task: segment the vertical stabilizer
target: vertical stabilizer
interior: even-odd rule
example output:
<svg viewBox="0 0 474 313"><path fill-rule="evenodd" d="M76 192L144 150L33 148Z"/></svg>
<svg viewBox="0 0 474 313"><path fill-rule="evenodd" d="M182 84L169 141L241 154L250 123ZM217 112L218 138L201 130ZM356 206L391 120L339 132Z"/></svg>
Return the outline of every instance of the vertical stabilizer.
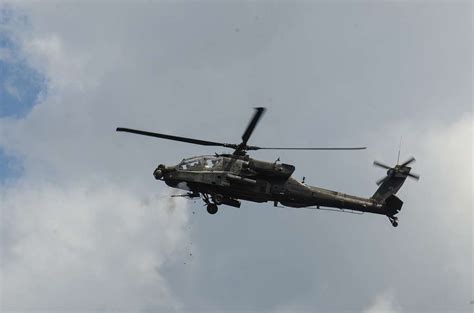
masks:
<svg viewBox="0 0 474 313"><path fill-rule="evenodd" d="M416 160L412 157L401 164L397 164L395 167L391 167L377 161L374 161L374 165L387 169L387 175L376 182L378 186L379 184L379 187L372 197L375 200L380 203L384 202L392 195L396 194L399 190L405 181L408 176L418 180L420 175L410 173L411 169L408 165Z"/></svg>
<svg viewBox="0 0 474 313"><path fill-rule="evenodd" d="M388 198L392 195L396 194L399 190L405 181L407 176L395 176L387 178L383 182L376 191L372 197L372 199L376 200L378 202L382 203Z"/></svg>

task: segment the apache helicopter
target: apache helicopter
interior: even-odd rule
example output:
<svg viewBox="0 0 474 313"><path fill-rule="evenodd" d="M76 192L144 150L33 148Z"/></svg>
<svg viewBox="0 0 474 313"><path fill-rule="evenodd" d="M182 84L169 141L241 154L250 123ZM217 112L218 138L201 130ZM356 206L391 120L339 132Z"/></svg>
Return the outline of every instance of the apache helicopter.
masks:
<svg viewBox="0 0 474 313"><path fill-rule="evenodd" d="M330 148L326 147L284 148L280 147L263 147L248 145L248 141L266 108L259 107L254 114L242 137L242 142L238 144L223 143L118 127L116 131L125 132L206 146L217 146L234 149L233 154L218 154L192 157L184 159L178 164L174 166L166 166L160 163L153 173L155 179L164 181L168 186L188 191L185 195L179 195L190 199L201 197L205 203L208 213L213 214L217 213L219 205L226 205L239 208L241 204L240 200L244 200L261 203L271 201L277 206L281 204L288 207L299 208L317 208L326 207L352 211L373 213L387 216L393 226L398 226L398 219L395 215L400 211L403 202L395 195L403 184L408 176L418 180L420 175L410 173L411 169L408 165L416 160L413 157L402 163L391 167L376 161L374 165L387 169L387 175L376 182L379 187L371 198L359 197L317 187L310 186L293 178L294 166L289 164L280 163L279 159L274 162L261 161L249 157L246 151L265 150L363 150L367 147Z"/></svg>

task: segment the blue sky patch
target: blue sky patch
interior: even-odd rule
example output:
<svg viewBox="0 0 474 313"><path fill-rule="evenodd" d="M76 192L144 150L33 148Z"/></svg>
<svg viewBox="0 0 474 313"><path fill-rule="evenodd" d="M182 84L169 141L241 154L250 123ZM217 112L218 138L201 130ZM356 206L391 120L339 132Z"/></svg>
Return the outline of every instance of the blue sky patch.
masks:
<svg viewBox="0 0 474 313"><path fill-rule="evenodd" d="M5 5L0 5L0 123L2 117L16 118L17 119L25 117L31 110L38 101L40 95L47 91L47 86L46 78L39 72L30 66L20 52L20 48L8 30L9 28L28 27L28 20L26 15L19 14L12 9ZM0 183L8 179L12 179L20 176L22 171L22 166L21 161L13 156L5 154L3 149L0 145Z"/></svg>
<svg viewBox="0 0 474 313"><path fill-rule="evenodd" d="M37 102L39 95L46 89L46 79L39 72L29 66L25 60L19 56L19 49L9 37L5 34L0 33L0 117L9 117L20 118L25 116Z"/></svg>
<svg viewBox="0 0 474 313"><path fill-rule="evenodd" d="M16 158L5 154L3 148L2 150L0 146L0 183L5 181L9 179L15 178L20 176L22 172L22 165L20 161Z"/></svg>

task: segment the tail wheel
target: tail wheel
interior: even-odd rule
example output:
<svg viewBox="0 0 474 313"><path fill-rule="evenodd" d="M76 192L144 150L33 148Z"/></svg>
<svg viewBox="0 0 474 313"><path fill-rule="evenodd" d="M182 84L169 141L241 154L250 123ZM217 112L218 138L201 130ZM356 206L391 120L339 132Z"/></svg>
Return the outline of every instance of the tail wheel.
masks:
<svg viewBox="0 0 474 313"><path fill-rule="evenodd" d="M217 213L218 212L218 208L216 204L211 203L207 205L207 209L208 213L212 215Z"/></svg>
<svg viewBox="0 0 474 313"><path fill-rule="evenodd" d="M398 225L398 218L396 217L389 217L389 219L393 227L397 227Z"/></svg>

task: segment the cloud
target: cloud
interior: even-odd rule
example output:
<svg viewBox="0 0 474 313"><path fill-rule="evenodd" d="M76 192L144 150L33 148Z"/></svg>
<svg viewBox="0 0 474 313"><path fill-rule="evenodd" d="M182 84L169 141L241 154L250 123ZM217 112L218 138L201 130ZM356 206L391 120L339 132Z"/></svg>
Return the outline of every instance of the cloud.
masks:
<svg viewBox="0 0 474 313"><path fill-rule="evenodd" d="M107 114L96 108L101 96L96 73L106 73L108 56L88 64L88 49L75 52L54 32L38 32L12 29L11 36L20 43L18 53L32 67L47 78L48 90L25 117L0 117L0 145L6 152L22 161L22 176L2 182L0 191L1 235L1 310L89 311L140 310L168 310L180 308L181 300L174 294L162 272L167 263L182 263L185 245L188 240L186 203L181 199L170 199L170 193L150 188L151 173L145 183L144 173L134 172L142 156L129 149L123 151L112 139L117 120L109 121L108 128L104 129L102 123ZM125 169L130 161L129 170L117 171L120 163ZM113 103L106 108L113 111Z"/></svg>
<svg viewBox="0 0 474 313"><path fill-rule="evenodd" d="M91 66L87 64L87 60L88 56L86 52L80 54L71 50L66 50L62 39L53 33L40 37L34 37L24 43L24 51L26 51L29 62L47 76L49 80L49 88L55 91L62 88L71 88L78 89L82 91L86 88L97 83L95 77L90 74L83 72Z"/></svg>
<svg viewBox="0 0 474 313"><path fill-rule="evenodd" d="M280 5L202 3L198 5L156 3L136 5L19 3L20 8L28 17L28 27L12 27L25 61L47 78L48 91L24 117L0 118L0 144L5 153L22 161L22 176L1 185L2 241L2 309L69 309L134 310L150 308L196 310L263 310L300 308L307 311L359 311L377 307L431 312L437 309L468 311L470 294L471 244L472 172L471 158L472 122L470 71L471 54L465 28L470 26L465 7L404 4L306 4L296 8ZM278 157L297 166L296 177L307 176L307 183L368 197L375 189L374 181L384 173L370 166L374 158L394 164L399 137L403 136L402 156L416 155L414 170L422 175L419 183L407 182L399 194L405 203L400 216L400 227L393 229L385 217L366 214L360 216L279 208L245 201L240 209L224 208L210 218L200 203L170 202L164 186L155 182L151 174L158 163L175 164L183 157L214 152L210 149L113 132L117 126L133 127L213 140L238 141L254 105L270 108L251 139L255 145L323 145L368 144L369 150L354 154L333 153L255 152L254 158L272 160ZM184 252L192 239L192 259Z"/></svg>
<svg viewBox="0 0 474 313"><path fill-rule="evenodd" d="M0 195L2 206L2 310L82 310L95 311L121 309L131 310L164 308L168 309L179 308L179 301L174 297L160 271L164 264L174 261L178 253L183 250L187 217L184 203L179 200L169 198L169 194L153 195L138 195L105 181L100 183L68 186L23 180L3 190Z"/></svg>
<svg viewBox="0 0 474 313"><path fill-rule="evenodd" d="M377 295L371 305L362 312L367 313L392 313L401 312L396 306L394 303L394 297L392 293L386 291Z"/></svg>

